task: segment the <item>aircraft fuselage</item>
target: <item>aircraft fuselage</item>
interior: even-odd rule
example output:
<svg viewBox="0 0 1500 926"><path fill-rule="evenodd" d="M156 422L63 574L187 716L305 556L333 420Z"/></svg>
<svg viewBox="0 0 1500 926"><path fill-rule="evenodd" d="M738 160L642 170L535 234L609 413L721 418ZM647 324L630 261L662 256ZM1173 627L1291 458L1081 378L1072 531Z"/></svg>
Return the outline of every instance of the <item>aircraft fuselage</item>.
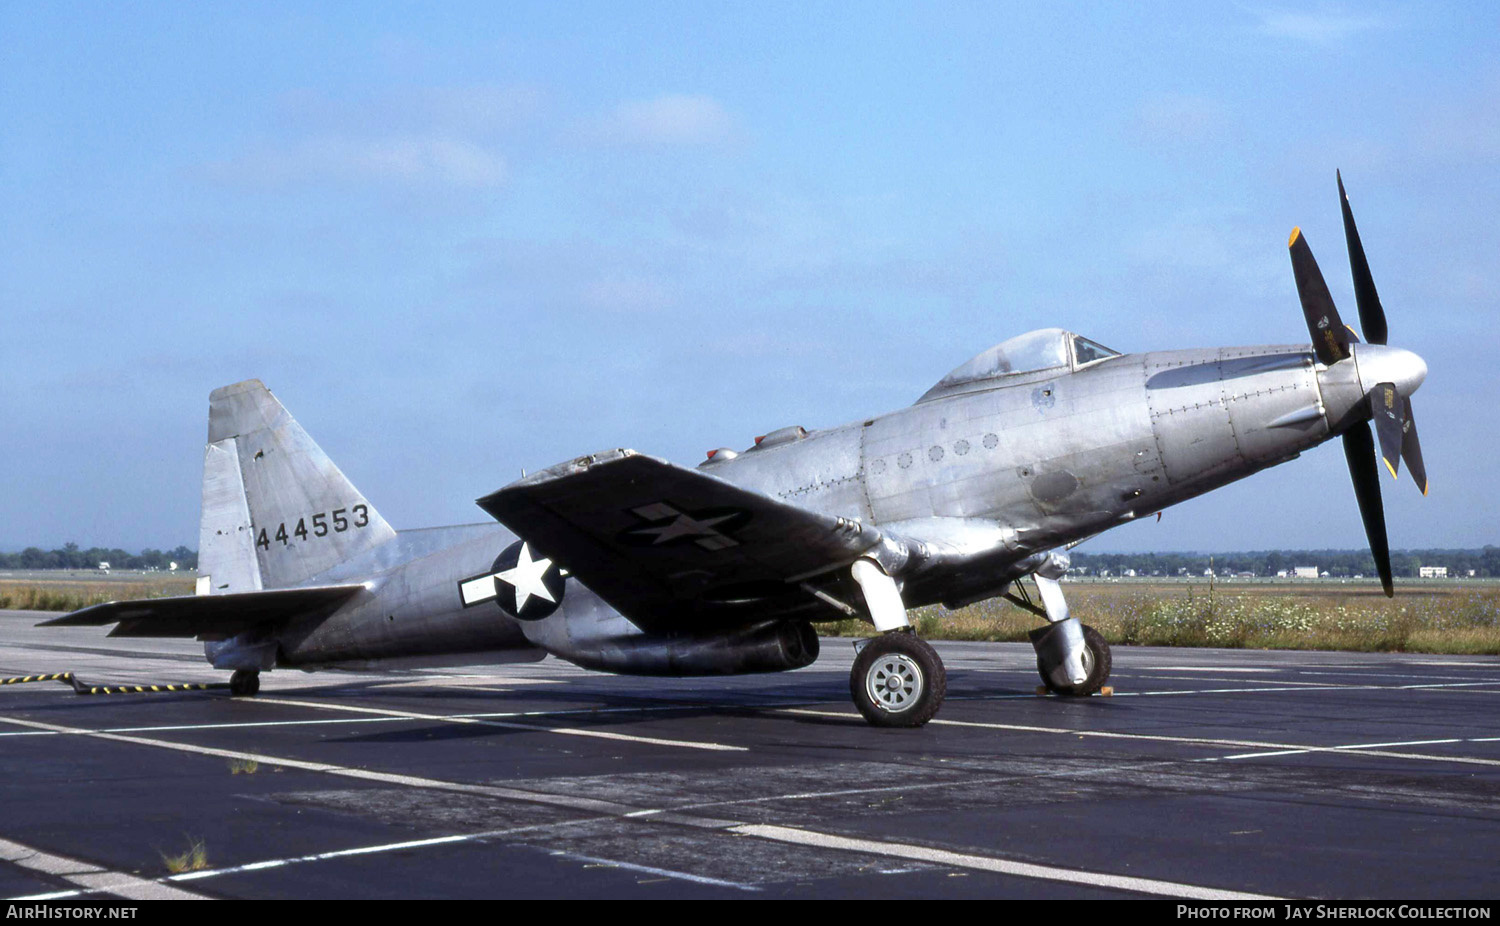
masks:
<svg viewBox="0 0 1500 926"><path fill-rule="evenodd" d="M1165 508L1299 455L1362 416L1357 367L1323 368L1307 345L1165 351L1115 356L1080 366L1016 374L933 397L883 416L765 443L726 460L727 453L700 466L703 472L787 502L922 540L934 565L902 580L907 604L957 603L1000 593L1027 558ZM484 653L484 660L541 658L536 643L564 655L590 641L637 631L575 578L569 578L555 612L542 621L518 621L496 606L464 606L459 580L488 571L517 537L499 524L401 532L393 546L342 564L318 581L360 576L370 591L326 618L285 628L279 636L279 664L307 666L458 652ZM236 647L228 646L216 664L233 665ZM845 615L830 608L809 618L835 620Z"/></svg>

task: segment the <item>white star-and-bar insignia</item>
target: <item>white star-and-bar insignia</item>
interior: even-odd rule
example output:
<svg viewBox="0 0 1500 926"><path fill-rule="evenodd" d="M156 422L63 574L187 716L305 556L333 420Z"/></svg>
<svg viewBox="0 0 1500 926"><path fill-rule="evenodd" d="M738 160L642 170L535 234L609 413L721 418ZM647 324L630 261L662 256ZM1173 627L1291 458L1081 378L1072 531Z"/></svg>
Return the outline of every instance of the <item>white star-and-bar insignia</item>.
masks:
<svg viewBox="0 0 1500 926"><path fill-rule="evenodd" d="M653 546L681 539L693 538L696 544L706 550L719 550L738 545L738 541L714 529L716 525L737 518L740 513L732 512L717 516L698 518L683 512L664 502L659 502L632 509L632 513L650 522L659 522L630 529L627 533L639 537L651 537Z"/></svg>
<svg viewBox="0 0 1500 926"><path fill-rule="evenodd" d="M495 582L496 574L487 574L460 582L460 592L463 605L467 607L495 598L498 594Z"/></svg>
<svg viewBox="0 0 1500 926"><path fill-rule="evenodd" d="M553 564L551 559L543 558L533 560L530 555L529 546L523 542L519 553L517 565L510 569L496 574L495 579L509 583L516 591L516 611L523 609L530 598L534 596L556 605L556 599L547 588L543 580L547 571Z"/></svg>
<svg viewBox="0 0 1500 926"><path fill-rule="evenodd" d="M528 544L522 541L515 566L505 570L460 581L460 592L463 605L467 607L498 597L499 591L498 581L503 581L515 589L515 611L520 612L533 596L553 604L557 604L557 599L547 587L545 581L546 572L553 567L553 561L545 557L533 559ZM567 575L560 570L560 577Z"/></svg>

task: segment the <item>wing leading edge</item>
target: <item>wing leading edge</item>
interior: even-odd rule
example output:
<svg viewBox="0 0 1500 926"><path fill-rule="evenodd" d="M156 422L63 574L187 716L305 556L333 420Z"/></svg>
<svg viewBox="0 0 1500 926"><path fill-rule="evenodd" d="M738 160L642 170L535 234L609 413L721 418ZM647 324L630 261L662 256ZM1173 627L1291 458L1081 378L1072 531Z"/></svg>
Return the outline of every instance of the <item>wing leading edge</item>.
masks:
<svg viewBox="0 0 1500 926"><path fill-rule="evenodd" d="M189 596L109 602L85 608L42 623L37 626L98 626L117 623L109 637L194 637L204 640L222 640L264 624L281 622L299 616L330 610L364 589L363 584L297 588L202 596Z"/></svg>
<svg viewBox="0 0 1500 926"><path fill-rule="evenodd" d="M480 507L566 568L639 627L659 631L680 630L745 619L750 612L759 620L805 611L812 598L798 588L801 581L848 564L882 540L880 531L849 519L812 512L659 459L622 449L584 457L537 472L477 501Z"/></svg>

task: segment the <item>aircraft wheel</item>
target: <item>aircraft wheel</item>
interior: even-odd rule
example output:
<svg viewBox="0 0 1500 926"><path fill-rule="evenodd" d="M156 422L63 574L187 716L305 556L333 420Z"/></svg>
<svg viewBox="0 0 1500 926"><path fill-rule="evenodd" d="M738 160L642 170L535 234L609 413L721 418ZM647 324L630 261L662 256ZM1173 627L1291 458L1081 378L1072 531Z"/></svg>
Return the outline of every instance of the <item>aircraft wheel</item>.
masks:
<svg viewBox="0 0 1500 926"><path fill-rule="evenodd" d="M237 670L232 675L230 681L230 691L233 696L253 696L259 691L259 672L251 670Z"/></svg>
<svg viewBox="0 0 1500 926"><path fill-rule="evenodd" d="M1084 624L1082 628L1085 644L1082 660L1087 677L1081 685L1058 686L1050 680L1048 669L1038 659L1038 671L1046 688L1054 694L1083 697L1096 693L1106 684L1111 668L1111 650L1102 635L1090 625Z"/></svg>
<svg viewBox="0 0 1500 926"><path fill-rule="evenodd" d="M862 648L855 659L850 678L851 696L857 708L871 725L888 727L916 727L925 724L937 713L946 693L946 671L938 655L928 643L910 632L894 631L876 638Z"/></svg>

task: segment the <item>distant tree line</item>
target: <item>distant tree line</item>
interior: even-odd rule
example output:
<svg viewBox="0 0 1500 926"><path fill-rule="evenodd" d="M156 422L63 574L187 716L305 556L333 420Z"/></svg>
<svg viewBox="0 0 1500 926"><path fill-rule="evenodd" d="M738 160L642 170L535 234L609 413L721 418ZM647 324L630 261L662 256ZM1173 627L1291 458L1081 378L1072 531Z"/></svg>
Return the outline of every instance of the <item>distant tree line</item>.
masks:
<svg viewBox="0 0 1500 926"><path fill-rule="evenodd" d="M45 569L97 569L102 562L110 563L110 569L168 569L174 561L180 569L195 569L197 565L197 552L184 546L167 551L146 548L138 553L129 553L122 549L96 547L82 550L76 543L69 542L60 549L48 550L30 547L15 553L0 553L0 569L34 570Z"/></svg>
<svg viewBox="0 0 1500 926"><path fill-rule="evenodd" d="M1075 573L1094 575L1105 569L1117 576L1130 569L1143 576L1201 576L1211 567L1218 576L1252 573L1258 577L1275 576L1279 571L1311 566L1333 577L1375 576L1375 564L1367 550L1285 550L1223 553L1092 553L1073 551L1071 557ZM182 569L197 569L197 552L182 545L170 551L146 549L134 554L115 548L80 548L73 542L61 548L48 551L33 547L14 553L0 553L0 569L97 569L101 562L108 562L112 569L167 569L173 561ZM1447 566L1449 577L1467 577L1471 569L1476 577L1500 578L1500 546L1487 545L1481 549L1441 549L1394 551L1391 556L1393 573L1399 577L1416 577L1421 566Z"/></svg>
<svg viewBox="0 0 1500 926"><path fill-rule="evenodd" d="M1375 576L1375 564L1368 551L1362 550L1330 550L1264 551L1229 553L1087 553L1073 550L1071 557L1075 572L1097 576L1102 568L1117 576L1132 568L1139 575L1177 576L1182 575L1202 576L1211 566L1217 576L1251 573L1258 577L1273 577L1283 570L1290 574L1295 567L1314 567L1332 577ZM1438 549L1393 551L1391 555L1392 573L1398 577L1418 577L1419 566L1446 566L1450 577L1467 577L1472 569L1475 577L1500 577L1500 547L1487 545L1481 549Z"/></svg>

